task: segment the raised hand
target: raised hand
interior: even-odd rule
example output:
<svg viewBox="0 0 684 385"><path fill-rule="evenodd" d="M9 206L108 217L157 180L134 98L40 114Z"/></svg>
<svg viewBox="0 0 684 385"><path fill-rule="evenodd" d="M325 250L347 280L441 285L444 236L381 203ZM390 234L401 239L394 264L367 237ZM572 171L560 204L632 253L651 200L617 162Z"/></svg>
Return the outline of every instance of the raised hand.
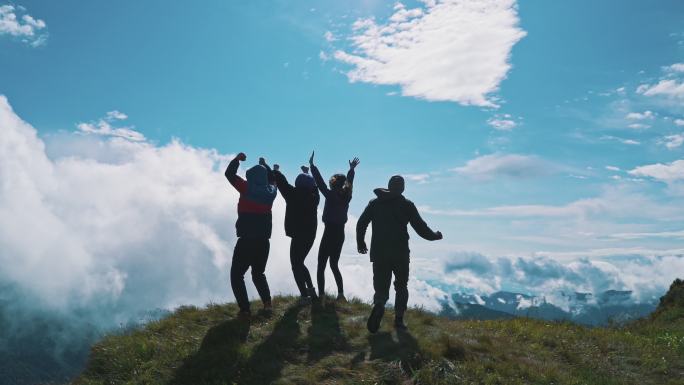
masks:
<svg viewBox="0 0 684 385"><path fill-rule="evenodd" d="M365 243L366 242L359 244L358 244L357 248L359 253L362 254L366 254L368 251L368 249Z"/></svg>
<svg viewBox="0 0 684 385"><path fill-rule="evenodd" d="M309 172L309 167L305 166L301 166L301 169L303 173L308 174Z"/></svg>
<svg viewBox="0 0 684 385"><path fill-rule="evenodd" d="M355 157L354 159L349 161L349 163L350 169L354 169L360 162L361 161L357 158L359 157Z"/></svg>
<svg viewBox="0 0 684 385"><path fill-rule="evenodd" d="M311 158L310 156L309 163L312 167L314 163L314 159L315 151L312 151Z"/></svg>
<svg viewBox="0 0 684 385"><path fill-rule="evenodd" d="M274 164L273 166L273 170L275 171L279 171L279 167L281 167L277 164Z"/></svg>
<svg viewBox="0 0 684 385"><path fill-rule="evenodd" d="M443 239L443 235L442 235L441 231L438 231L436 232L437 240L439 240Z"/></svg>
<svg viewBox="0 0 684 385"><path fill-rule="evenodd" d="M247 158L245 153L241 152L235 157L240 161L246 161Z"/></svg>

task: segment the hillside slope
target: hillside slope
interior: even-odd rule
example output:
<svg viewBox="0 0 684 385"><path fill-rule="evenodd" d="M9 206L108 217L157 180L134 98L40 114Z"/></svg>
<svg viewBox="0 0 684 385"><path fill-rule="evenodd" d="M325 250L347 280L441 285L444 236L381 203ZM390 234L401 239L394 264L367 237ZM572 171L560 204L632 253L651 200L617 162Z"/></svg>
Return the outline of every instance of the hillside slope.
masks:
<svg viewBox="0 0 684 385"><path fill-rule="evenodd" d="M357 384L684 384L684 328L675 314L665 329L651 319L620 329L583 327L574 324L549 322L522 318L484 321L449 320L414 308L407 314L410 332L398 332L391 329L392 311L387 312L380 332L371 336L364 327L369 306L357 300L346 303L330 303L323 307L298 306L294 297L279 297L274 300L274 314L256 314L250 323L236 319L237 308L234 304L212 305L205 308L185 307L166 318L126 334L109 336L94 347L87 368L73 384L325 384L332 383Z"/></svg>

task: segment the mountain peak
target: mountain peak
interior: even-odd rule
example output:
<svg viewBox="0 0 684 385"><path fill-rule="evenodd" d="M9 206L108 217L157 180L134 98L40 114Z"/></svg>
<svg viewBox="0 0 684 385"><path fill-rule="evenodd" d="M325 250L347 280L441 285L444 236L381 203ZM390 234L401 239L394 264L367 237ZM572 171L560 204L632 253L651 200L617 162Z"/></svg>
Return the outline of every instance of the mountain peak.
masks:
<svg viewBox="0 0 684 385"><path fill-rule="evenodd" d="M205 308L182 307L169 316L133 331L109 336L94 346L87 368L74 385L117 384L339 384L432 384L439 385L469 383L550 383L558 384L603 383L610 377L615 384L659 384L684 376L684 361L677 351L657 342L656 337L633 328L628 331L620 328L589 328L566 322L553 322L523 318L491 320L452 320L415 308L406 313L409 331L394 330L392 326L393 312L388 308L379 333L369 334L364 326L371 306L355 299L348 302L327 301L325 306L301 306L294 297L275 297L273 314L255 314L250 321L238 318L236 304L212 305ZM654 357L658 357L658 366L647 364Z"/></svg>

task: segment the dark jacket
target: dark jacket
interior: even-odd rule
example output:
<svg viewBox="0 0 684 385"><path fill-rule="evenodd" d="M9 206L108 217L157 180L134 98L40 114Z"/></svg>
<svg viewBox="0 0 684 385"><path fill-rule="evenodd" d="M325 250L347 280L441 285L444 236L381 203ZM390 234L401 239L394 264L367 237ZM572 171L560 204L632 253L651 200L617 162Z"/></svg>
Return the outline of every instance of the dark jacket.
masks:
<svg viewBox="0 0 684 385"><path fill-rule="evenodd" d="M397 193L392 193L384 189L375 189L376 198L370 201L357 222L357 242L359 247L365 246L365 234L368 226L372 221L372 235L370 251L370 257L373 262L384 259L408 257L410 252L408 243L409 239L407 224L411 225L418 235L428 240L435 240L439 239L438 235L432 231L420 216L416 207L413 203L402 195Z"/></svg>
<svg viewBox="0 0 684 385"><path fill-rule="evenodd" d="M277 187L286 202L285 225L285 231L287 236L292 237L315 237L317 226L317 208L320 200L320 196L316 187L310 188L290 185L285 177L280 171L274 171L274 175L277 183Z"/></svg>
<svg viewBox="0 0 684 385"><path fill-rule="evenodd" d="M327 224L340 225L344 225L348 219L347 214L350 202L352 198L352 192L350 189L347 193L341 194L337 191L329 189L326 182L323 179L317 167L311 164L311 171L318 187L326 199L323 212L322 221ZM346 177L347 183L352 187L355 174L354 170L350 168Z"/></svg>
<svg viewBox="0 0 684 385"><path fill-rule="evenodd" d="M277 194L273 172L266 166L257 165L249 169L246 174L247 181L237 175L239 160L233 159L226 170L225 175L228 180L240 194L238 205L238 218L236 225L237 236L252 239L270 239L272 230L272 204Z"/></svg>

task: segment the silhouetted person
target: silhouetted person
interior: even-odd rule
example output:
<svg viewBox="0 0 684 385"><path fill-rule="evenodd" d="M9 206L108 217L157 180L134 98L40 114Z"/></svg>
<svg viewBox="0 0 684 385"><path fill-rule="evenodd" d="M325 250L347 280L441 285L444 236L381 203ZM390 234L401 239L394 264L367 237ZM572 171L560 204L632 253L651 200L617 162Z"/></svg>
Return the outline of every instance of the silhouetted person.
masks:
<svg viewBox="0 0 684 385"><path fill-rule="evenodd" d="M438 240L443 238L441 232L433 232L420 216L416 207L413 203L402 195L404 188L404 180L401 176L395 175L389 180L388 189L377 188L373 191L378 197L371 200L357 222L357 245L359 253L366 254L368 250L365 241L365 234L368 226L372 221L372 234L370 254L370 259L373 265L374 306L367 323L368 330L372 333L377 332L384 312L385 305L389 298L389 291L392 275L395 277L394 285L396 294L395 301L395 327L401 330L406 329L403 318L408 302L408 284L410 254L407 227L409 223L420 236L428 240Z"/></svg>
<svg viewBox="0 0 684 385"><path fill-rule="evenodd" d="M323 298L325 294L325 270L328 259L337 285L339 300L345 300L342 277L338 265L341 252L345 237L344 228L347 221L347 214L350 202L352 198L353 181L355 173L354 169L360 162L358 158L349 161L349 170L346 176L342 174L334 174L329 181L329 189L325 183L318 169L314 164L314 152L310 159L310 167L318 188L326 199L322 219L325 225L324 233L321 240L318 257L317 276L319 295Z"/></svg>
<svg viewBox="0 0 684 385"><path fill-rule="evenodd" d="M246 175L247 180L242 179L237 173L240 161L245 161L247 156L243 153L239 153L229 164L225 173L227 179L240 194L238 205L238 218L236 224L236 228L238 240L235 246L230 275L232 288L242 316L250 315L250 305L244 281L244 275L251 266L252 280L264 305L265 310L271 310L271 299L269 287L264 273L269 253L272 228L272 216L271 212L272 204L277 194L274 175L264 159L260 157L259 164L247 170Z"/></svg>
<svg viewBox="0 0 684 385"><path fill-rule="evenodd" d="M316 184L312 176L308 174L309 168L302 166L302 172L295 180L295 186L290 185L286 178L280 171L278 165L274 165L274 173L279 191L286 202L285 225L285 234L291 238L290 253L291 266L297 286L303 301L308 301L317 297L309 271L304 263L306 258L314 243L317 227L317 209L320 199Z"/></svg>

